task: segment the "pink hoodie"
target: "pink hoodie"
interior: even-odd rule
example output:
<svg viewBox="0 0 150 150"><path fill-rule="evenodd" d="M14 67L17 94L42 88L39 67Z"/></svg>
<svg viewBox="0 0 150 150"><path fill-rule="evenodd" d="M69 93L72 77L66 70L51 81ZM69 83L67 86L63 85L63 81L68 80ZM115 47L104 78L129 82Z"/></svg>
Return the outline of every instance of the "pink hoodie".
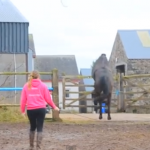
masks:
<svg viewBox="0 0 150 150"><path fill-rule="evenodd" d="M27 104L27 110L29 110L41 108L46 108L46 102L53 108L57 107L56 106L53 102L52 100L49 92L48 89L44 83L42 83L42 81L38 79L33 79L31 83L31 89L28 89L28 84L26 83L23 88L21 95L21 99L20 104L21 112L24 113L25 111L25 107Z"/></svg>

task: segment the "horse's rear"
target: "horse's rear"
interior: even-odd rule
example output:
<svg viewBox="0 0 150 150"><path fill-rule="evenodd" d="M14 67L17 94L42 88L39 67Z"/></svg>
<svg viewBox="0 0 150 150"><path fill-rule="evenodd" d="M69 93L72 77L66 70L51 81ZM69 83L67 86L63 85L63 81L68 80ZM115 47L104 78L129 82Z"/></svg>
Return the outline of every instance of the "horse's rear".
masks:
<svg viewBox="0 0 150 150"><path fill-rule="evenodd" d="M102 103L105 102L108 107L108 120L110 120L111 119L110 112L111 94L112 96L112 81L110 76L108 72L107 74L107 70L97 70L95 74L95 93L98 93L96 94L97 96L95 100L94 99L95 103L94 101L95 104L98 103L100 104L100 114L99 119L102 119Z"/></svg>
<svg viewBox="0 0 150 150"><path fill-rule="evenodd" d="M112 91L112 84L113 80L112 79L112 75L108 65L108 61L107 60L106 55L101 55L101 56L97 62L96 67L94 68L97 68L93 71L93 75L95 82L94 86L94 90L92 94L92 95L94 98L94 105L97 105L98 102L100 105L100 114L99 119L102 119L102 102L105 102L107 104L108 108L108 120L112 119L111 118L110 113L110 107ZM97 110L96 108L95 110Z"/></svg>

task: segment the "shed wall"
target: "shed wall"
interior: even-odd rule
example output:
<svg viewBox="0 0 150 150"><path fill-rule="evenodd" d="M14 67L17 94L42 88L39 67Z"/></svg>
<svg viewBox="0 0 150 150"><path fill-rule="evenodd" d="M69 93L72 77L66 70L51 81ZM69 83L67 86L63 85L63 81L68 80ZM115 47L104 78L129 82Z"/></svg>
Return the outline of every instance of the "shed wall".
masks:
<svg viewBox="0 0 150 150"><path fill-rule="evenodd" d="M26 72L27 67L26 62L26 54L14 54L16 55L10 54L1 54L0 57L0 72ZM0 87L23 87L27 80L26 75L0 75ZM18 103L19 105L20 99L20 91L17 91L15 94L15 91L1 91L0 94L0 103L5 103L9 104ZM15 99L15 97L16 98L16 102ZM16 97L15 96L16 94Z"/></svg>
<svg viewBox="0 0 150 150"><path fill-rule="evenodd" d="M20 23L4 22L0 22L0 53L10 54L11 53L21 54L28 53L29 48L29 44L28 29L29 23Z"/></svg>

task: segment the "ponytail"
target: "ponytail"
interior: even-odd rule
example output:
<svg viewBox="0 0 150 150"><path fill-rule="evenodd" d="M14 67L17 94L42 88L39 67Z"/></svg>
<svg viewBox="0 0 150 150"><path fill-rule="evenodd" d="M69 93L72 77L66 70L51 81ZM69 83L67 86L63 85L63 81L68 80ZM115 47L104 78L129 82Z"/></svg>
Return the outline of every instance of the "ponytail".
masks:
<svg viewBox="0 0 150 150"><path fill-rule="evenodd" d="M32 78L33 80L32 74L31 74L28 79L28 88L30 91L32 84L31 86Z"/></svg>
<svg viewBox="0 0 150 150"><path fill-rule="evenodd" d="M33 70L29 76L27 84L28 84L28 89L31 89L32 85L32 79L36 79L40 77L39 72L35 70L34 71Z"/></svg>

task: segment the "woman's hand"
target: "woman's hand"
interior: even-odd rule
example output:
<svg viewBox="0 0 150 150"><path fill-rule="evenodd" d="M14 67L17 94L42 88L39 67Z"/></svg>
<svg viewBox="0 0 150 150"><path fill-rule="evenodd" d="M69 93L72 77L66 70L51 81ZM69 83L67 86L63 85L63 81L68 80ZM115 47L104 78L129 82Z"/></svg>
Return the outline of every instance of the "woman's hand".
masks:
<svg viewBox="0 0 150 150"><path fill-rule="evenodd" d="M59 111L61 110L57 107L55 107L54 110Z"/></svg>
<svg viewBox="0 0 150 150"><path fill-rule="evenodd" d="M24 113L22 113L22 115L26 120L26 114Z"/></svg>

